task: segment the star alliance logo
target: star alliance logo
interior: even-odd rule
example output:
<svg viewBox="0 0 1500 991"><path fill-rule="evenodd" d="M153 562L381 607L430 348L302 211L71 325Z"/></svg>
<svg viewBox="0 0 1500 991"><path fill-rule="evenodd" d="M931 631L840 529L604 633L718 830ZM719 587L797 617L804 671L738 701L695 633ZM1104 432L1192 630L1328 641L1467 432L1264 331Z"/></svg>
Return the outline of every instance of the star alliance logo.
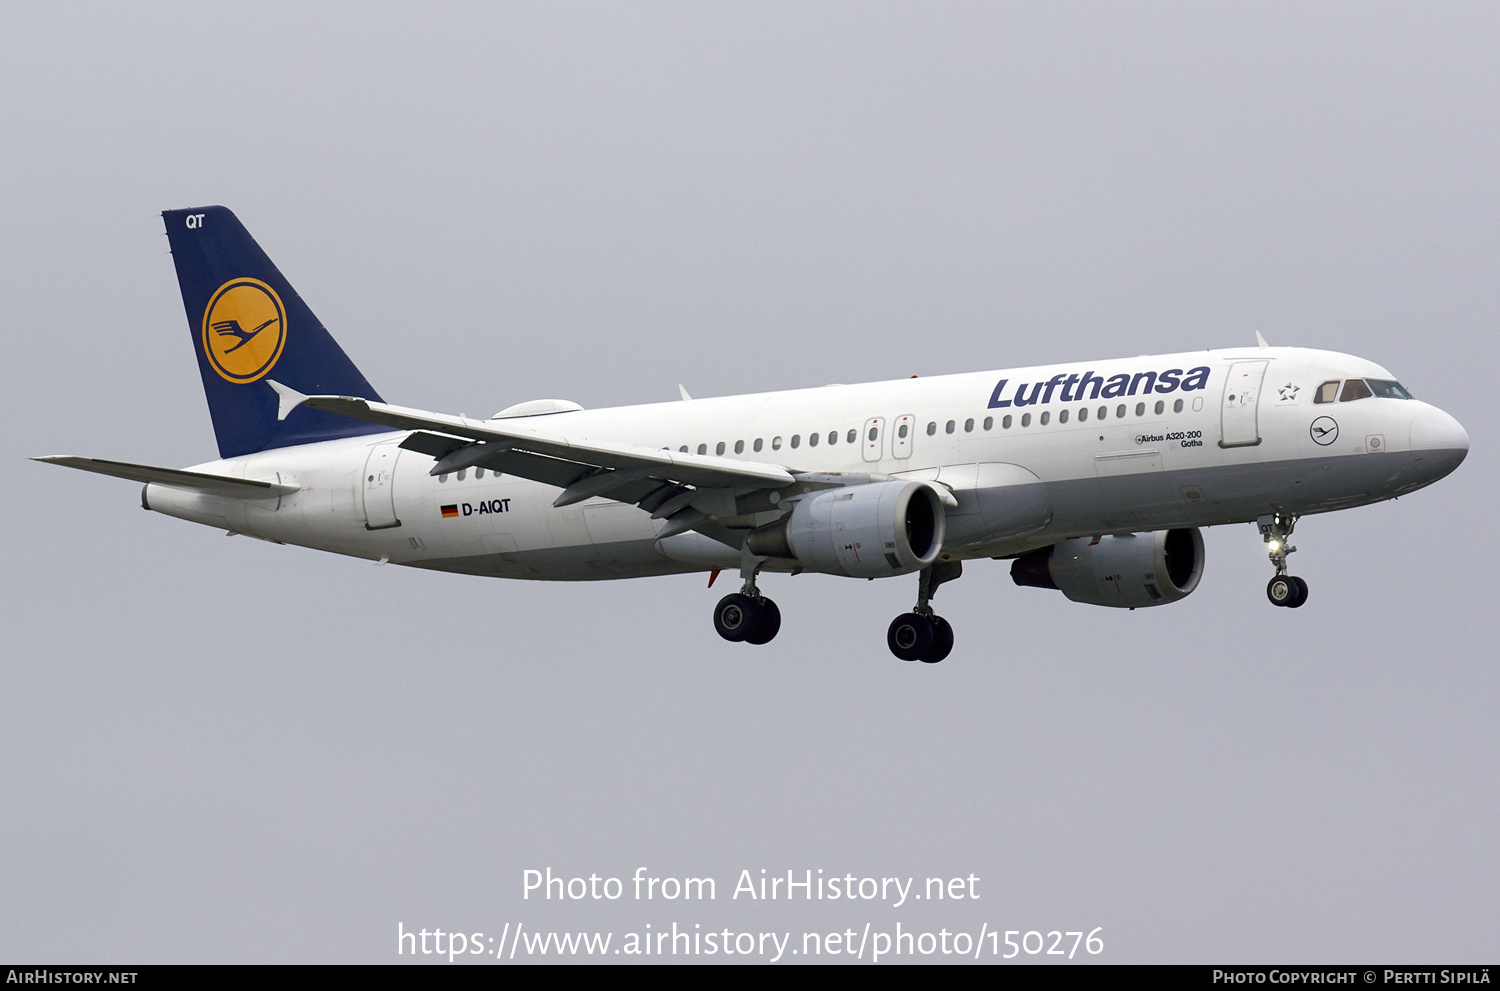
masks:
<svg viewBox="0 0 1500 991"><path fill-rule="evenodd" d="M1299 387L1289 382L1288 384L1279 388L1279 402L1294 402L1299 391Z"/></svg>

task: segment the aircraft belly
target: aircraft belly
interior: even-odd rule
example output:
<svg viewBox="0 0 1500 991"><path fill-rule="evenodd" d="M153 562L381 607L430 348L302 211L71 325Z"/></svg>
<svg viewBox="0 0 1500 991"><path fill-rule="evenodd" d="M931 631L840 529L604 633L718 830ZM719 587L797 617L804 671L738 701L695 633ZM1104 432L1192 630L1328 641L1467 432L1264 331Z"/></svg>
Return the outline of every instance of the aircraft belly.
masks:
<svg viewBox="0 0 1500 991"><path fill-rule="evenodd" d="M1152 501L1162 490L1172 494L1166 501L1119 502L1129 495L1122 487L1100 489L1101 479L1073 479L1048 482L1048 488L1056 514L1048 533L1062 535L1108 532L1113 528L1136 531L1247 522L1274 511L1303 515L1331 511L1380 501L1427 485L1407 452L1257 462L1165 470L1153 481Z"/></svg>
<svg viewBox="0 0 1500 991"><path fill-rule="evenodd" d="M980 463L942 467L936 479L951 488L959 505L947 509L944 549L960 553L987 547L999 540L1035 533L1047 527L1053 513L1049 486L1027 469L1009 463Z"/></svg>
<svg viewBox="0 0 1500 991"><path fill-rule="evenodd" d="M508 554L481 554L447 558L429 558L409 563L416 567L484 576L556 581L582 581L667 575L702 570L697 567L672 561L654 551L654 542L632 541L598 546L551 548L521 550ZM601 561L630 562L630 567L602 567Z"/></svg>

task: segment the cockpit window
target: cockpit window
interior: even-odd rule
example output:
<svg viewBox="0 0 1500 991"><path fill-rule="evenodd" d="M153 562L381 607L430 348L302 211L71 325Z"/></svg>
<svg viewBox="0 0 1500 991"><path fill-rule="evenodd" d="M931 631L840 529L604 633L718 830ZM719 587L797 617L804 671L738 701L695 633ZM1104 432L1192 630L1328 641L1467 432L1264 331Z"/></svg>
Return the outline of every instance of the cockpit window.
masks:
<svg viewBox="0 0 1500 991"><path fill-rule="evenodd" d="M1336 399L1340 382L1337 380L1333 380L1322 383L1316 391L1314 398L1315 404L1322 404L1333 403Z"/></svg>
<svg viewBox="0 0 1500 991"><path fill-rule="evenodd" d="M1412 399L1411 394L1398 382L1391 380L1371 380L1366 381L1376 397L1398 399Z"/></svg>
<svg viewBox="0 0 1500 991"><path fill-rule="evenodd" d="M1370 397L1372 392L1362 379L1350 379L1345 382L1340 398L1340 402L1348 402Z"/></svg>

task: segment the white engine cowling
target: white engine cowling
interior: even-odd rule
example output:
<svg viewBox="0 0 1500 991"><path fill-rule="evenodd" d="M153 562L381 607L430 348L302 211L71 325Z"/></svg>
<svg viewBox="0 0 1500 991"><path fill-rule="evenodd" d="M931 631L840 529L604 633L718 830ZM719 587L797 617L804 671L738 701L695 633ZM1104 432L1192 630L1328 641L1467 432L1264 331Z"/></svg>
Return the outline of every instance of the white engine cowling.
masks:
<svg viewBox="0 0 1500 991"><path fill-rule="evenodd" d="M1184 598L1196 588L1204 567L1204 546L1200 532L1195 527L1143 533L1072 539L1020 556L1012 565L1012 579L1019 585L1059 589L1072 601L1113 607L1134 608L1164 604Z"/></svg>
<svg viewBox="0 0 1500 991"><path fill-rule="evenodd" d="M846 487L814 494L799 500L788 518L752 533L748 544L754 553L794 558L808 571L860 578L884 577L914 572L931 564L940 553L945 531L944 505L932 488L923 482L894 480Z"/></svg>

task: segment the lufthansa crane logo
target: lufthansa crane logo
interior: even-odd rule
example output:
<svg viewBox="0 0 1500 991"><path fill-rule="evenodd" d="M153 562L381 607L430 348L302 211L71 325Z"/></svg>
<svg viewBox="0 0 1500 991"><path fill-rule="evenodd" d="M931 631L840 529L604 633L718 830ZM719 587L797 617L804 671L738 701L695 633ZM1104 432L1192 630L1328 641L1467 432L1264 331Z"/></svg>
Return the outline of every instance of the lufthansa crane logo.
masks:
<svg viewBox="0 0 1500 991"><path fill-rule="evenodd" d="M284 306L274 290L264 282L249 278L238 278L225 283L213 295L204 311L202 337L205 354L217 373L230 382L242 384L258 380L270 371L281 355L286 339L286 318Z"/></svg>

